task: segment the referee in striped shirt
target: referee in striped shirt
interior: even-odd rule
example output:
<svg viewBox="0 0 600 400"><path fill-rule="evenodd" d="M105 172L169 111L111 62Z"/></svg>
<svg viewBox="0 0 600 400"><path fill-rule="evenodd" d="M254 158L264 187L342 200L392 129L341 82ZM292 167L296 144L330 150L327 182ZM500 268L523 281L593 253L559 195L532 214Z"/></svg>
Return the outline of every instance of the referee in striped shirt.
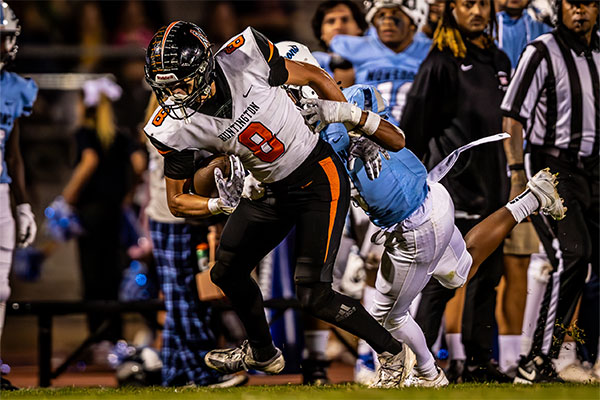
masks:
<svg viewBox="0 0 600 400"><path fill-rule="evenodd" d="M598 270L599 218L598 190L599 186L600 84L600 60L598 30L598 1L555 0L556 28L550 33L540 36L525 48L501 106L505 116L503 123L505 129L512 135L505 145L511 176L511 198L524 189L526 181L523 157L523 135L527 142L525 150L528 170L535 171L548 166L552 172L559 172L559 190L568 209L566 217L560 221L551 221L540 214L532 219L554 269L545 293L530 353L519 362L515 383L559 381L550 359L557 358L565 333L565 326L569 326L578 299L582 291L589 263Z"/></svg>

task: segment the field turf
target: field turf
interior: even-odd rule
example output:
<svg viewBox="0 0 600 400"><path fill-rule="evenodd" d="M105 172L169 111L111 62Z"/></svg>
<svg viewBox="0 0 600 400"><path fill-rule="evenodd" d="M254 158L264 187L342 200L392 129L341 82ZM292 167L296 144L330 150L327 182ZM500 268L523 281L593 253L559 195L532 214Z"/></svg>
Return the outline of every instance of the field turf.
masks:
<svg viewBox="0 0 600 400"><path fill-rule="evenodd" d="M395 400L403 399L416 400L422 399L465 400L483 399L487 400L498 399L542 399L546 400L559 399L579 400L588 399L600 399L600 385L550 384L531 386L514 386L510 384L471 384L453 385L443 390L410 388L404 389L375 390L352 384L318 387L292 385L270 386L251 386L227 389L183 388L73 388L47 389L28 389L12 392L1 392L1 399L129 399L142 400L146 399L167 400L172 399L183 400L187 399L208 400L313 400L321 399L330 400L388 399Z"/></svg>

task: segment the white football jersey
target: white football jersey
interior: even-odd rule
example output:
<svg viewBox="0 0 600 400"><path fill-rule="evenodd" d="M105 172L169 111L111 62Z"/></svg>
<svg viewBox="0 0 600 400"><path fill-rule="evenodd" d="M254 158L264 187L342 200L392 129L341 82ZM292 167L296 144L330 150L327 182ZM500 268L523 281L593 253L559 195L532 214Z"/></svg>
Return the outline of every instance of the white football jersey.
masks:
<svg viewBox="0 0 600 400"><path fill-rule="evenodd" d="M304 122L303 117L283 89L269 85L270 68L258 46L251 28L247 28L219 50L215 57L226 78L232 96L232 118L213 117L197 111L189 118L189 122L173 119L159 107L155 112L145 128L146 134L167 146L179 151L186 149L203 149L215 154L235 154L239 156L244 166L260 181L269 183L278 181L286 177L304 161L314 148L318 140L318 136L311 132Z"/></svg>

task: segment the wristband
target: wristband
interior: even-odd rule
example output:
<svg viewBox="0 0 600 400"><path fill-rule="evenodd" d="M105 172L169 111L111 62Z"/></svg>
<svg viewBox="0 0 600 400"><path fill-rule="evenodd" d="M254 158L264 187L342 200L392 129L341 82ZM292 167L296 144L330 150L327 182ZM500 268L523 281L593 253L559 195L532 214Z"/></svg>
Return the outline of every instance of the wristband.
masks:
<svg viewBox="0 0 600 400"><path fill-rule="evenodd" d="M377 114L371 111L367 111L367 118L364 124L360 129L366 134L368 135L372 135L375 133L379 126L381 121L381 117Z"/></svg>
<svg viewBox="0 0 600 400"><path fill-rule="evenodd" d="M351 105L350 110L349 108L350 114L350 122L351 122L356 126L359 124L362 116L362 109L355 105Z"/></svg>
<svg viewBox="0 0 600 400"><path fill-rule="evenodd" d="M524 170L524 163L517 163L515 164L509 165L509 170L512 171L519 171Z"/></svg>
<svg viewBox="0 0 600 400"><path fill-rule="evenodd" d="M220 205L219 204L219 198L210 198L208 201L208 209L210 213L214 215L219 214L223 212Z"/></svg>

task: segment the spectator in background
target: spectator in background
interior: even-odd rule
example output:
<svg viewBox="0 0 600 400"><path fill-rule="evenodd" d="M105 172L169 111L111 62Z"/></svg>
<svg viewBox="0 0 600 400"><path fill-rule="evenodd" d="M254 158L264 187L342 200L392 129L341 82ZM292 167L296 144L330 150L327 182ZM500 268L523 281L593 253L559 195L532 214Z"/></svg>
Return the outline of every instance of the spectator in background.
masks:
<svg viewBox="0 0 600 400"><path fill-rule="evenodd" d="M119 46L135 46L143 49L148 45L153 35L153 29L149 26L143 4L137 0L128 0L122 4L122 9L120 13L120 21L114 36L113 43Z"/></svg>
<svg viewBox="0 0 600 400"><path fill-rule="evenodd" d="M341 82L343 87L347 87L351 85L354 79L354 71L351 63L342 58L330 52L329 46L333 37L339 34L354 36L362 36L368 27L363 14L360 8L355 2L348 0L328 0L319 4L311 22L314 36L319 40L319 43L325 52L320 51L312 53L319 63L319 65L329 73L334 78L336 82Z"/></svg>
<svg viewBox="0 0 600 400"><path fill-rule="evenodd" d="M527 44L539 36L550 31L551 27L541 22L537 21L527 12L527 8L531 0L497 0L499 11L497 14L498 27L497 25L497 41L498 47L504 51L508 56L511 62L512 70L516 68L521 53Z"/></svg>
<svg viewBox="0 0 600 400"><path fill-rule="evenodd" d="M80 47L81 46L83 53L80 58L78 67L77 68L78 72L96 72L101 61L101 56L99 51L99 47L107 43L107 35L105 29L101 10L97 2L86 2L81 5L79 17L77 19L79 26L78 38Z"/></svg>
<svg viewBox="0 0 600 400"><path fill-rule="evenodd" d="M121 88L106 77L85 82L77 111L81 125L76 134L77 144L77 164L71 177L57 201L75 208L79 216L84 232L78 239L80 264L83 278L83 300L117 300L123 264L120 255L120 231L122 216L122 202L132 185L133 173L141 174L145 165L145 156L140 150L136 150L130 139L116 128L113 116L112 102L121 97ZM96 332L107 319L109 324L100 339L114 342L121 338L121 320L119 315L109 315L91 312L88 316L88 324L90 332Z"/></svg>
<svg viewBox="0 0 600 400"><path fill-rule="evenodd" d="M401 124L413 151L430 169L455 149L473 140L502 131L502 115L499 107L510 76L510 60L496 46L491 35L494 30L495 13L493 0L455 0L447 3L441 25L436 31L433 48L423 63L409 93ZM506 162L501 144L494 143L481 148L472 149L459 159L453 170L441 181L450 193L455 205L456 224L463 235L479 222L506 202L508 195L508 182L506 174ZM497 365L491 360L494 335L495 290L502 273L502 248L487 259L467 286L462 325L462 337L467 359L463 379L478 381L508 381L507 377L498 371ZM432 279L423 291L416 320L423 329L430 348L436 340L445 304L454 295L454 291L445 288Z"/></svg>
<svg viewBox="0 0 600 400"><path fill-rule="evenodd" d="M174 217L168 207L164 171L163 158L148 141L147 148L149 155L149 202L145 209L149 222L155 260L162 293L165 301L166 317L162 334L161 356L163 365L162 370L162 386L181 386L190 384L199 386L230 387L244 384L247 380L247 375L224 375L206 366L204 359L205 354L216 347L216 338L211 328L212 310L208 304L199 302L195 277L198 271L195 249L197 237L196 232L202 226L194 226L186 222L185 218ZM145 120L149 119L158 106L156 99L153 95L148 106ZM206 242L206 227L203 237Z"/></svg>
<svg viewBox="0 0 600 400"><path fill-rule="evenodd" d="M405 98L422 61L426 56L432 43L427 39L415 39L415 35L425 22L427 15L427 4L425 0L376 0L368 3L366 20L375 27L376 35L369 34L362 37L357 37L345 35L337 35L330 41L330 48L335 53L351 63L354 69L354 80L348 83L369 84L375 86L391 106L391 116L399 122L405 102Z"/></svg>
<svg viewBox="0 0 600 400"><path fill-rule="evenodd" d="M429 4L429 10L426 24L424 24L420 31L417 35L425 35L427 38L432 39L440 21L442 18L446 3L446 0L428 0Z"/></svg>
<svg viewBox="0 0 600 400"><path fill-rule="evenodd" d="M239 31L241 27L238 15L235 7L232 2L224 1L222 2L209 2L205 5L206 9L204 15L205 26L207 27L206 32L213 42L214 50L218 50L224 43Z"/></svg>

